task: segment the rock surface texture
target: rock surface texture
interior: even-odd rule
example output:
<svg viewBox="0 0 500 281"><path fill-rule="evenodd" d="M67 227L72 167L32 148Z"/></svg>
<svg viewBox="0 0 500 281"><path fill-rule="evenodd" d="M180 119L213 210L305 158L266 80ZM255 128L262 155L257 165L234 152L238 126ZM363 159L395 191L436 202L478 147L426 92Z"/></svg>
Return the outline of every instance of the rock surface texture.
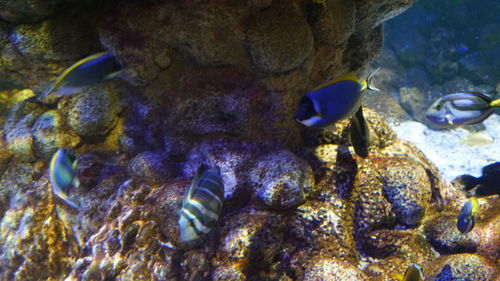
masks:
<svg viewBox="0 0 500 281"><path fill-rule="evenodd" d="M349 120L340 121L332 132L302 128L292 118L299 100L307 90L348 71L360 73L381 48L383 32L380 23L412 6L414 1L393 0L321 1L120 1L112 1L97 11L90 9L95 1L23 1L4 1L0 15L0 83L6 87L0 96L7 106L0 114L3 127L0 138L0 280L392 280L412 263L420 264L428 278L435 278L447 264L459 278L474 280L495 276L498 246L498 197L481 198L476 229L466 235L438 231L450 227L466 196L442 180L436 168L412 144L397 139L394 132L378 114L368 108L364 110L371 134L370 156L364 159L356 156L348 138ZM203 163L219 166L224 186L224 207L217 226L201 242L185 243L179 240L179 208L195 172ZM81 54L104 49L112 52L125 69L118 79L42 104L35 100L31 91L17 91L10 88L29 88L37 92ZM69 191L72 198L78 198L81 208L73 209L53 194L48 174L49 158L59 146L77 151L79 187ZM70 12L76 14L72 23L80 27L70 32L60 27ZM469 266L478 270L474 273L463 273Z"/></svg>

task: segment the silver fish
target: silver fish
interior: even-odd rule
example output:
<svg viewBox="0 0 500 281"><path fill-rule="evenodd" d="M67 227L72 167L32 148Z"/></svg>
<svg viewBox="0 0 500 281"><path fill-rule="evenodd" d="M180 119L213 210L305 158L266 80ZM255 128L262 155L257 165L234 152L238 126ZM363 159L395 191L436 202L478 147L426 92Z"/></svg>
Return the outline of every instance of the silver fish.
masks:
<svg viewBox="0 0 500 281"><path fill-rule="evenodd" d="M75 187L79 187L79 181L76 175L77 161L73 154L66 149L60 148L53 156L50 163L49 171L49 175L53 190L56 195L62 199L69 205L74 208L79 208L78 202L71 200L68 196L67 192L71 186Z"/></svg>
<svg viewBox="0 0 500 281"><path fill-rule="evenodd" d="M209 167L202 165L198 170L191 184L185 197L181 208L179 222L180 236L180 240L184 242L192 241L202 237L210 232L216 225L222 210L224 197L224 188L222 179L219 168L215 166Z"/></svg>

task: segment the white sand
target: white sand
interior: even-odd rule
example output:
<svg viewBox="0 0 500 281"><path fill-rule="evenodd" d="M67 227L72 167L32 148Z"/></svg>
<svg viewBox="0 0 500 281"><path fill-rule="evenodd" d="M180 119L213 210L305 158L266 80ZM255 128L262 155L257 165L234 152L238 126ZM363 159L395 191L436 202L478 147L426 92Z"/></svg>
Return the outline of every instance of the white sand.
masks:
<svg viewBox="0 0 500 281"><path fill-rule="evenodd" d="M471 133L467 130L459 128L454 130L438 131L431 130L421 123L412 121L406 121L396 126L393 126L399 138L413 142L419 149L423 151L430 160L434 162L443 174L446 179L452 180L457 176L464 174L470 174L476 176L480 176L482 167L488 164L496 161L500 161L500 115L493 115L483 122L486 129L483 133L493 138L494 142L488 145L476 146L470 146L466 144L460 144L460 141Z"/></svg>

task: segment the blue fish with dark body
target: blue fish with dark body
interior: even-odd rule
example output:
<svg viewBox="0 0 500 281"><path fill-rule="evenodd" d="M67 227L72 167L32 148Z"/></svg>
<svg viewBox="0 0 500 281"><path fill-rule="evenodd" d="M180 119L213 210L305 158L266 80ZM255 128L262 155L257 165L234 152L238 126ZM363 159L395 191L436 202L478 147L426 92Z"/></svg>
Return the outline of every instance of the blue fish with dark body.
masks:
<svg viewBox="0 0 500 281"><path fill-rule="evenodd" d="M300 100L295 116L296 121L308 127L326 128L336 122L350 117L357 112L361 104L364 90L369 89L379 91L373 85L371 81L373 76L378 70L377 68L366 80L361 80L355 74L350 73L332 81L322 85L308 93Z"/></svg>
<svg viewBox="0 0 500 281"><path fill-rule="evenodd" d="M211 167L203 165L199 168L191 184L183 201L179 219L180 239L183 242L189 242L203 237L211 231L216 225L222 210L224 197L224 187L222 178L218 167L212 164Z"/></svg>
<svg viewBox="0 0 500 281"><path fill-rule="evenodd" d="M484 197L482 196L496 195L494 194L500 195L500 162L494 162L482 168L482 177L475 177L471 175L461 175L460 178L464 186L465 190L469 191L475 188L475 196Z"/></svg>
<svg viewBox="0 0 500 281"><path fill-rule="evenodd" d="M75 201L70 199L67 193L70 187L79 187L79 181L77 177L77 162L76 158L73 153L66 149L60 148L53 156L50 163L49 171L49 175L53 190L55 194L66 202L66 203L74 208L79 208L79 204Z"/></svg>
<svg viewBox="0 0 500 281"><path fill-rule="evenodd" d="M122 70L121 66L111 54L107 52L102 52L87 57L79 61L72 65L56 78L46 90L42 93L38 99L40 100L51 94L58 96L65 96L74 94L78 89L101 83L109 80L117 76Z"/></svg>
<svg viewBox="0 0 500 281"><path fill-rule="evenodd" d="M475 224L476 219L476 215L478 211L479 207L479 203L477 199L475 197L471 197L463 206L458 216L457 225L457 227L461 233L466 234L472 230Z"/></svg>
<svg viewBox="0 0 500 281"><path fill-rule="evenodd" d="M500 99L493 99L483 94L474 92L467 93L457 93L447 95L435 101L431 106L426 113L426 117L431 123L437 127L448 128L455 128L464 125L476 124L483 121L496 111L500 106Z"/></svg>
<svg viewBox="0 0 500 281"><path fill-rule="evenodd" d="M356 154L364 158L368 157L370 140L369 129L368 125L363 115L362 106L360 106L358 110L351 119L350 132L350 140Z"/></svg>

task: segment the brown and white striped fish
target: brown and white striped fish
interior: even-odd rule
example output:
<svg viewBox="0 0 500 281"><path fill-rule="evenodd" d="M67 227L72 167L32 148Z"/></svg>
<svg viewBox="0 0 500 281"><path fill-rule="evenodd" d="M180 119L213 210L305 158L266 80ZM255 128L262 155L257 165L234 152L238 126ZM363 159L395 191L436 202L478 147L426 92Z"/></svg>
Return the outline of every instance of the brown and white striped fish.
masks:
<svg viewBox="0 0 500 281"><path fill-rule="evenodd" d="M202 237L210 232L216 225L222 210L224 195L224 188L220 170L217 166L213 165L210 167L202 165L198 170L192 182L184 199L180 212L179 224L180 232L180 241L185 242L192 241Z"/></svg>

